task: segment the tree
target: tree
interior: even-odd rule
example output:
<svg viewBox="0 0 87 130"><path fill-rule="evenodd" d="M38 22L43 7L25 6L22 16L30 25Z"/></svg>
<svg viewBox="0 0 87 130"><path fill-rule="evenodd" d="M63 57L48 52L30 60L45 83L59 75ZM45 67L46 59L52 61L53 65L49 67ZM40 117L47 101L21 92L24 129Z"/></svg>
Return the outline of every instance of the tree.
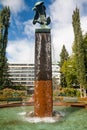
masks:
<svg viewBox="0 0 87 130"><path fill-rule="evenodd" d="M80 22L79 9L76 7L75 11L73 13L72 18L72 22L74 33L74 38L75 36L74 40L75 38L74 43L75 44L74 51L76 59L76 64L77 72L77 76L79 84L80 84L81 96L86 96L86 90L85 92L86 84L86 79L85 70L84 57L85 59L84 54L84 45L82 33L80 25Z"/></svg>
<svg viewBox="0 0 87 130"><path fill-rule="evenodd" d="M69 56L67 51L65 47L65 45L63 45L62 50L60 54L60 63L59 63L61 75L60 73L60 85L63 87L67 87L67 84L65 75L61 70L62 67L65 61L67 61Z"/></svg>
<svg viewBox="0 0 87 130"><path fill-rule="evenodd" d="M77 87L78 83L76 69L76 65L75 58L72 54L71 58L70 56L67 61L65 61L61 69L61 70L64 74L66 78L67 87Z"/></svg>
<svg viewBox="0 0 87 130"><path fill-rule="evenodd" d="M5 86L9 85L10 83L8 76L9 76L8 71L8 65L6 55L6 50L8 39L8 33L9 23L10 15L10 11L9 7L4 7L0 13L0 87L1 89Z"/></svg>
<svg viewBox="0 0 87 130"><path fill-rule="evenodd" d="M87 33L86 33L83 38L84 46L84 62L86 75L86 83L87 81Z"/></svg>

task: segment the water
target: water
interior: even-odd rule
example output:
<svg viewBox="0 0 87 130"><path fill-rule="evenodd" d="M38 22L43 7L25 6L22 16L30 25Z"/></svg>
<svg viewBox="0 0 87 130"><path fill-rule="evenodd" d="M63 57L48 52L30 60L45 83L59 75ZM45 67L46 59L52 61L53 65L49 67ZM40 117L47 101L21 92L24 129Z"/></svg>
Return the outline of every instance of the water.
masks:
<svg viewBox="0 0 87 130"><path fill-rule="evenodd" d="M40 117L47 117L52 116L53 107L52 92L52 70L51 61L52 63L51 58L51 40L50 29L46 29L45 30L42 34L39 29L38 32L35 33L35 88L34 95L35 99L34 110L35 116ZM47 30L47 33L45 32L46 30Z"/></svg>
<svg viewBox="0 0 87 130"><path fill-rule="evenodd" d="M22 115L19 115L19 113L25 114L23 113L26 109L27 113L28 111L32 111L33 109L33 107L28 106L30 107L25 107L24 111L22 107L8 108L6 108L0 109L0 130L52 130L50 129L57 130L87 130L87 109L83 108L71 107L57 107L53 108L55 109L61 113L62 113L63 117L57 122L53 123L45 123L41 122L37 123L29 123L28 121L24 120L23 121Z"/></svg>

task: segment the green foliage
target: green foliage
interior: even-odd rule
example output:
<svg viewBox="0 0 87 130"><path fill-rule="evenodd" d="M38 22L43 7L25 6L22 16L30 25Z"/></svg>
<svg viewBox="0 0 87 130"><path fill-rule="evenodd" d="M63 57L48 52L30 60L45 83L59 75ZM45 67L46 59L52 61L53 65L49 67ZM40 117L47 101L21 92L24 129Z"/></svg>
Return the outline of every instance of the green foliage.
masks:
<svg viewBox="0 0 87 130"><path fill-rule="evenodd" d="M76 86L78 85L77 75L76 68L76 64L75 57L74 56L70 56L72 57L68 57L70 58L66 61L64 63L61 69L61 70L65 76L66 77L67 87L73 87L73 85L77 85Z"/></svg>
<svg viewBox="0 0 87 130"><path fill-rule="evenodd" d="M7 98L11 98L20 97L24 98L25 96L26 91L22 90L16 90L9 88L7 88L0 91L0 100L4 100L3 101L7 99Z"/></svg>
<svg viewBox="0 0 87 130"><path fill-rule="evenodd" d="M75 96L79 97L80 95L80 91L76 89L72 88L65 88L64 91L65 95L68 96L74 97Z"/></svg>
<svg viewBox="0 0 87 130"><path fill-rule="evenodd" d="M53 93L54 98L56 96L58 96L58 90L54 90Z"/></svg>
<svg viewBox="0 0 87 130"><path fill-rule="evenodd" d="M84 63L85 67L86 79L86 83L87 81L87 32L83 38L84 48ZM86 88L87 88L87 87L86 86Z"/></svg>
<svg viewBox="0 0 87 130"><path fill-rule="evenodd" d="M15 90L7 88L5 89L3 89L3 96L7 98L9 97L13 97L13 95L15 91Z"/></svg>
<svg viewBox="0 0 87 130"><path fill-rule="evenodd" d="M61 70L62 67L65 61L67 61L69 56L67 51L64 45L63 44L62 50L60 54L60 62L59 63L61 75L60 73L60 83L62 87L67 87L67 84L65 75Z"/></svg>
<svg viewBox="0 0 87 130"><path fill-rule="evenodd" d="M9 25L10 11L9 7L5 7L1 10L0 15L0 89L3 89L5 85L5 87L6 87L10 85L10 81L8 77L9 77L8 68L7 60L6 55L6 50L8 38L8 29Z"/></svg>
<svg viewBox="0 0 87 130"><path fill-rule="evenodd" d="M74 51L76 59L76 63L77 73L77 77L81 87L85 87L86 83L85 69L84 58L84 45L82 33L80 25L80 22L79 9L75 8L77 9L73 12L72 20L73 19L72 25L73 23L73 27L75 39L74 45L75 43L74 47Z"/></svg>
<svg viewBox="0 0 87 130"><path fill-rule="evenodd" d="M68 89L71 88L71 90L72 90L72 87L76 87L78 86L79 88L79 85L82 91L85 88L87 88L87 35L86 33L84 37L82 34L81 28L80 26L80 22L79 9L76 8L74 12L73 13L72 18L72 22L74 34L75 39L74 37L73 52L73 53L67 60L61 60L61 73L64 78L65 78L67 85ZM80 93L83 93L81 94L85 96L85 91ZM64 52L63 54L62 52L62 59L63 59ZM68 91L67 89L67 92L69 95ZM62 81L64 82L63 79ZM72 92L72 93L74 92L70 91ZM65 86L66 88L66 85Z"/></svg>
<svg viewBox="0 0 87 130"><path fill-rule="evenodd" d="M20 84L16 85L13 85L8 88L11 88L15 90L26 90L26 87Z"/></svg>
<svg viewBox="0 0 87 130"><path fill-rule="evenodd" d="M6 101L6 97L1 95L0 96L0 101Z"/></svg>
<svg viewBox="0 0 87 130"><path fill-rule="evenodd" d="M69 56L67 51L65 47L65 45L63 45L62 50L60 54L60 63L59 64L61 68L62 66L65 60L66 61L67 60Z"/></svg>
<svg viewBox="0 0 87 130"><path fill-rule="evenodd" d="M55 101L57 99L59 91L57 90L53 90L53 100Z"/></svg>
<svg viewBox="0 0 87 130"><path fill-rule="evenodd" d="M80 95L80 91L78 89L72 88L62 88L62 90L60 90L60 93L61 97L62 95L74 97L75 96L79 97Z"/></svg>

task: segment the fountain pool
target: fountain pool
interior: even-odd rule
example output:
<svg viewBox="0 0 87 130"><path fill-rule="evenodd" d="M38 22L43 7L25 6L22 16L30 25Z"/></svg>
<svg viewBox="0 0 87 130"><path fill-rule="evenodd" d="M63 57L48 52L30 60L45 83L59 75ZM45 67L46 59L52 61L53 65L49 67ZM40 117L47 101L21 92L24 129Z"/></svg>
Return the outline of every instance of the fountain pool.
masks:
<svg viewBox="0 0 87 130"><path fill-rule="evenodd" d="M57 130L87 130L87 109L84 108L70 107L61 106L63 107L60 106L56 107L53 108L62 114L62 118L60 118L60 120L54 123L46 123L41 122L37 123L30 123L22 117L22 113L30 111L34 110L32 109L34 108L30 106L28 107L22 107L6 108L1 108L0 111L0 130L52 130L50 129ZM47 121L49 122L49 120Z"/></svg>

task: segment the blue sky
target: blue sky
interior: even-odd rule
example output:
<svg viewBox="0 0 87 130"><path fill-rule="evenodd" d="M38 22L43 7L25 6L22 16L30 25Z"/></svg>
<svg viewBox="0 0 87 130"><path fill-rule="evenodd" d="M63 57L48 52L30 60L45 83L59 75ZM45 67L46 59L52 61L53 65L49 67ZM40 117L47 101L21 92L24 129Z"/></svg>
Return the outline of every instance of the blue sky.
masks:
<svg viewBox="0 0 87 130"><path fill-rule="evenodd" d="M11 10L10 26L9 30L8 43L7 50L7 54L8 62L25 63L34 63L34 57L35 39L34 41L35 29L40 25L34 25L33 26L32 21L34 14L34 13L32 10L33 7L36 2L40 0L0 0L0 8L4 6L9 6ZM70 55L72 51L72 46L74 39L72 24L72 18L73 10L75 10L76 5L80 10L81 26L83 33L87 32L87 0L44 0L44 4L45 2L47 16L50 16L52 21L50 26L51 28L52 49L53 62L55 62L59 61L59 55L61 51L62 46L64 43L68 51Z"/></svg>

